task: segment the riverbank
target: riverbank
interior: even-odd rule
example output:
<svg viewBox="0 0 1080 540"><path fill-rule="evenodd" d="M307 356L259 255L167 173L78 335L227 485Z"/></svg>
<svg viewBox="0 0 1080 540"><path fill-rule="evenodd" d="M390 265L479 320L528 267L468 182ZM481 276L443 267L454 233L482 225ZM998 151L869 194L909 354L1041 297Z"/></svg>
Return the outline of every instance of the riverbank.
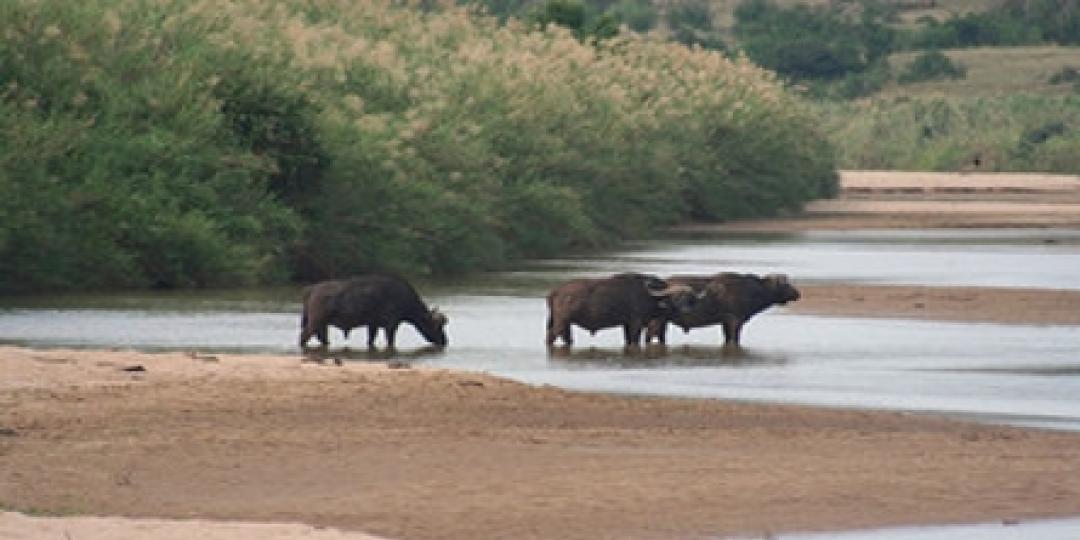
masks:
<svg viewBox="0 0 1080 540"><path fill-rule="evenodd" d="M799 214L779 219L748 220L719 224L690 225L681 229L764 232L795 232L815 230L977 228L1080 228L1080 176L1012 173L981 174L879 171L842 171L840 192L837 198L810 202Z"/></svg>
<svg viewBox="0 0 1080 540"><path fill-rule="evenodd" d="M802 299L784 308L794 313L830 316L895 318L1025 325L1080 325L1080 291L1069 290L975 287L946 287L844 284L799 284Z"/></svg>
<svg viewBox="0 0 1080 540"><path fill-rule="evenodd" d="M2 346L0 362L0 506L43 515L91 515L307 524L409 539L540 538L667 538L926 523L1015 520L1080 514L1080 435L971 424L915 415L579 393L521 384L480 374L357 363L342 366L301 362L299 358L108 351L36 350ZM0 532L20 526L18 518L0 515Z"/></svg>

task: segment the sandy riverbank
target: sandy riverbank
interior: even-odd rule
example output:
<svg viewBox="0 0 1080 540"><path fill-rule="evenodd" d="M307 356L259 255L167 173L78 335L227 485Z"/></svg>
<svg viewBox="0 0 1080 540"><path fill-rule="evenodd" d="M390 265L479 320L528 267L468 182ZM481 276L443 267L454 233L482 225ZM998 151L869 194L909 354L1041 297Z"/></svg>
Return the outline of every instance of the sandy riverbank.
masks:
<svg viewBox="0 0 1080 540"><path fill-rule="evenodd" d="M1080 176L1010 173L1004 174L916 173L877 171L843 171L841 175L841 192L838 198L811 202L800 214L781 219L747 220L718 225L692 225L684 229L787 232L813 230L975 228L1080 228Z"/></svg>
<svg viewBox="0 0 1080 540"><path fill-rule="evenodd" d="M944 287L832 284L799 285L802 298L786 307L790 312L832 316L925 319L949 321L1036 325L1080 325L1080 291L1036 289L1008 289L984 287Z"/></svg>
<svg viewBox="0 0 1080 540"><path fill-rule="evenodd" d="M925 523L1013 520L1080 515L1080 435L970 424L914 415L690 400L595 395L528 386L483 375L424 369L393 369L381 364L318 365L284 357L48 350L0 347L0 508L44 516L121 516L156 520L62 518L0 513L0 538L221 538L364 538L356 530L396 539L534 538L539 539L676 538ZM1009 203L1014 226L1080 227L1080 217L1031 205L1070 204L1077 182L1051 176L1027 185L1027 177L888 177L848 173L842 198L814 204L804 217L727 226L771 231L782 227L876 226L893 219L905 226L943 226L933 214L841 211L850 201L884 202ZM1052 291L812 286L792 309L857 316L901 316L1034 324L1078 324L1076 297ZM950 226L1004 223L996 205L951 215L971 218Z"/></svg>
<svg viewBox="0 0 1080 540"><path fill-rule="evenodd" d="M1009 520L1080 514L1080 435L967 424L913 415L672 399L595 395L528 386L482 375L423 369L393 369L373 364L317 365L291 357L205 356L0 348L0 501L7 508L38 513L309 524L411 539L542 538L679 538L789 530L821 530L893 524ZM0 532L21 526L16 516L0 516ZM323 532L305 528L295 538ZM138 538L157 539L143 528ZM176 527L211 526L183 522Z"/></svg>

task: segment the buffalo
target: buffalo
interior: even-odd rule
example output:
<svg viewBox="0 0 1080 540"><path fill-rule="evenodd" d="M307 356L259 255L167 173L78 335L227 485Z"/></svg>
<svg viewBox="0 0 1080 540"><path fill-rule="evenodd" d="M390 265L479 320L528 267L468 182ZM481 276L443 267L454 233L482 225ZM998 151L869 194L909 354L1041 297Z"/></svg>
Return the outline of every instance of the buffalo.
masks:
<svg viewBox="0 0 1080 540"><path fill-rule="evenodd" d="M667 279L669 284L687 286L697 292L700 298L690 310L676 312L666 318L657 317L650 321L646 334L646 344L655 339L661 343L666 341L666 327L668 322L680 327L687 333L690 329L721 324L725 345L739 346L742 328L753 316L774 305L781 305L800 299L800 294L785 275L773 274L762 277L756 275L725 272L709 276L673 276Z"/></svg>
<svg viewBox="0 0 1080 540"><path fill-rule="evenodd" d="M401 322L409 322L428 342L441 347L447 345L447 337L444 330L448 318L434 309L429 309L411 284L396 276L376 274L356 277L350 279L325 281L306 287L303 291L303 307L301 321L300 347L304 348L313 334L325 348L328 344L327 326L334 326L341 329L347 339L351 329L361 326L368 326L368 346L374 348L379 328L384 329L388 348L393 348L397 329Z"/></svg>
<svg viewBox="0 0 1080 540"><path fill-rule="evenodd" d="M601 329L622 325L626 346L640 346L642 332L651 319L669 317L680 311L690 309L695 297L689 287L681 286L673 287L658 277L646 274L624 273L604 278L575 279L562 284L550 292L547 298L549 314L547 322L546 344L551 347L559 337L567 345L572 345L571 325L577 325L594 334Z"/></svg>

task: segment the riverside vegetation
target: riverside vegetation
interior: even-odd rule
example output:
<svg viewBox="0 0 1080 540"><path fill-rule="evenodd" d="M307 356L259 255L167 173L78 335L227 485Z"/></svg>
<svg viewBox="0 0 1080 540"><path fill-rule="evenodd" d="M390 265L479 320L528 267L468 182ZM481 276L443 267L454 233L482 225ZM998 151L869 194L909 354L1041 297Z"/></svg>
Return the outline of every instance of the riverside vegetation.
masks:
<svg viewBox="0 0 1080 540"><path fill-rule="evenodd" d="M206 287L303 281L378 269L414 274L448 273L496 267L519 257L548 255L646 234L655 227L690 219L716 220L776 213L836 190L835 156L804 104L763 68L710 51L623 34L602 41L588 40L553 24L539 30L451 5L421 8L387 0L214 0L0 0L0 268L0 292L133 287Z"/></svg>

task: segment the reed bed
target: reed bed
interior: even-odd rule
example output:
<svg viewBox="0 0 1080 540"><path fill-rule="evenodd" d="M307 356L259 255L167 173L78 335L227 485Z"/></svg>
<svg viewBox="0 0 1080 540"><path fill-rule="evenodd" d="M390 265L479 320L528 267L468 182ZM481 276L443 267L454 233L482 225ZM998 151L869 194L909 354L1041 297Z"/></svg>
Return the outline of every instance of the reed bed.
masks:
<svg viewBox="0 0 1080 540"><path fill-rule="evenodd" d="M0 152L0 292L72 288L221 286L315 279L374 270L434 275L499 267L508 261L606 245L685 220L722 220L781 212L836 190L835 155L807 105L750 62L627 34L603 43L583 43L554 25L543 31L497 21L451 3L427 10L398 1L302 0L90 0L79 2L0 0L0 133L9 143Z"/></svg>

